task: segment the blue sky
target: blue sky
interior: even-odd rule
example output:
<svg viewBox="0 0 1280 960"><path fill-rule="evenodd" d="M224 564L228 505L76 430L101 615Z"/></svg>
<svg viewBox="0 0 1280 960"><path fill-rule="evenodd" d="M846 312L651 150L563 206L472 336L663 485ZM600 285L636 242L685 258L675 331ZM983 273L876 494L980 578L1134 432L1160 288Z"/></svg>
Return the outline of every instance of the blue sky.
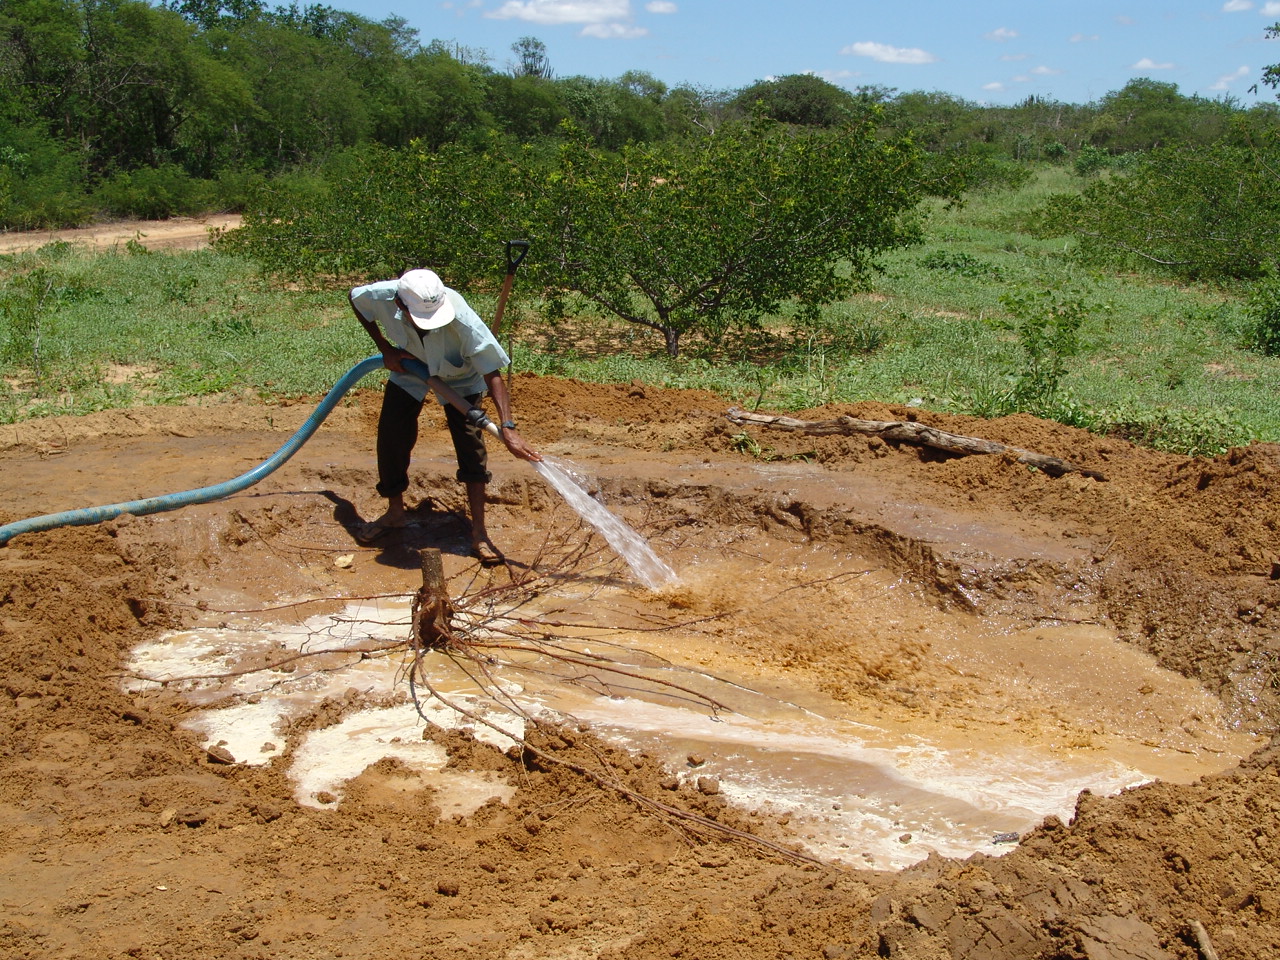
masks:
<svg viewBox="0 0 1280 960"><path fill-rule="evenodd" d="M379 21L391 15L404 17L426 43L434 38L487 52L491 66L504 70L512 60L511 44L528 35L544 42L554 75L616 78L628 70L644 70L668 84L735 90L766 77L808 72L850 89L862 85L944 92L978 103L1013 104L1032 94L1071 103L1090 103L1139 76L1176 84L1181 94L1218 98L1228 94L1243 103L1274 99L1270 89L1249 93L1266 65L1280 61L1280 40L1265 40L1265 27L1280 21L1280 0L918 0L914 2L721 0L331 0L330 5Z"/></svg>

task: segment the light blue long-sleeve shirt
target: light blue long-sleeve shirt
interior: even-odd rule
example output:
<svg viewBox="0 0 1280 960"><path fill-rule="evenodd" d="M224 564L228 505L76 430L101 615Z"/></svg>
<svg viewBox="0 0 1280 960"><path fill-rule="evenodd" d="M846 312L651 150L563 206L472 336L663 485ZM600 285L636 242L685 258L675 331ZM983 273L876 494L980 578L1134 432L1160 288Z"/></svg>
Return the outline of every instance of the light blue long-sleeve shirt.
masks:
<svg viewBox="0 0 1280 960"><path fill-rule="evenodd" d="M420 331L395 303L399 280L388 280L356 287L350 292L351 301L360 314L380 324L391 342L422 360L431 375L438 377L464 397L486 392L485 375L495 372L510 363L510 359L484 322L457 291L446 288L446 293L454 307L455 317L450 323L430 331ZM392 372L389 379L420 401L426 397L426 384L414 376Z"/></svg>

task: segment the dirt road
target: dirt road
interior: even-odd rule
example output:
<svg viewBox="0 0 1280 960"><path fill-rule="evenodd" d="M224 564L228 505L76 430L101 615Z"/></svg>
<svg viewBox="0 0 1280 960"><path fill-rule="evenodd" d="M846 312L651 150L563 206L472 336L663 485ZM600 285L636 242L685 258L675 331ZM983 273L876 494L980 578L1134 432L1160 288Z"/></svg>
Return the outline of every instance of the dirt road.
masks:
<svg viewBox="0 0 1280 960"><path fill-rule="evenodd" d="M211 231L233 229L240 225L240 215L228 214L194 218L178 218L107 223L73 229L0 233L0 253L12 253L33 249L55 242L65 242L100 251L123 246L133 240L150 250L169 250L194 249L208 244Z"/></svg>
<svg viewBox="0 0 1280 960"><path fill-rule="evenodd" d="M1277 766L1280 582L1276 578L1280 452L1260 445L1209 462L1162 455L1021 416L988 423L874 405L807 411L801 417L911 418L1089 466L1108 478L1048 477L1002 457L952 457L860 437L809 438L729 425L714 395L520 376L513 387L523 433L543 451L575 464L680 577L648 591L526 466L495 452L491 528L509 564L485 570L467 556L465 520L443 429L426 426L414 470L415 525L366 549L351 538L356 521L374 514L371 391L344 405L290 463L241 495L174 512L18 536L0 550L0 745L0 957L364 958L991 958L1270 958L1280 955L1280 770ZM241 474L279 447L312 407L211 402L34 422L0 430L0 521L203 486ZM407 688L409 600L421 583L419 549L439 547L457 615L457 657L489 691ZM408 732L375 736L385 756L331 771L361 730L389 715ZM493 700L520 704L524 746L489 746ZM452 733L421 722L412 699L427 713L449 698L477 716ZM563 685L567 650L610 686ZM275 701L283 712L260 734L258 710ZM309 660L326 642L357 653ZM160 674L223 679L156 684ZM449 660L437 650L418 662L433 669ZM1150 782L1123 789L1126 770Z"/></svg>

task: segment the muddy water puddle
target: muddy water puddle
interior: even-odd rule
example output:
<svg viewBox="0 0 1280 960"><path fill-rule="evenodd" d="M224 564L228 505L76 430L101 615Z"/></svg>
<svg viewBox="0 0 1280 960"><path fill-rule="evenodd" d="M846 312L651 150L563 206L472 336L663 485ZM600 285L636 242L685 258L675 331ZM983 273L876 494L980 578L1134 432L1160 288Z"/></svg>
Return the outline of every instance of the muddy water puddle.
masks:
<svg viewBox="0 0 1280 960"><path fill-rule="evenodd" d="M678 584L653 593L624 578L559 579L507 611L499 601L471 607L472 634L480 645L497 636L509 649L480 651L480 662L428 652L417 687L418 708L410 695L407 596L364 602L330 613L283 622L246 615L160 639L134 651L131 673L151 680L203 676L180 685L201 707L189 725L242 763L267 763L292 748L288 761L298 803L318 807L341 802L346 782L383 757L392 756L434 787L443 813L466 813L513 788L492 776L442 770L446 759L440 746L422 739L423 714L442 727L462 727L503 749L522 733L525 714L587 725L601 737L660 758L691 789L714 789L741 806L778 819L817 857L880 869L899 869L936 851L947 856L1002 852L1049 813L1069 820L1080 790L1109 794L1156 778L1185 782L1231 766L1257 744L1227 729L1218 702L1091 622L1023 622L941 610L909 582L863 558L746 534L732 543L686 550ZM286 722L354 689L376 705L286 743ZM272 669L253 669L296 653L310 654Z"/></svg>

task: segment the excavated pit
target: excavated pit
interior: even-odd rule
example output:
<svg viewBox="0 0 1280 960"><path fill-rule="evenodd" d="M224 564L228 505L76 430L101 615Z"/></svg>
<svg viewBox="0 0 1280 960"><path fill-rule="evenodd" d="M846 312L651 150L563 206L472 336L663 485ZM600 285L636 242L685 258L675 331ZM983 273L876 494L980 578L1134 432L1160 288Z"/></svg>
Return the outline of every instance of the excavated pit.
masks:
<svg viewBox="0 0 1280 960"><path fill-rule="evenodd" d="M456 620L458 643L535 634L578 656L599 658L601 669L578 670L537 649L479 651L485 673L460 652L426 651L415 709L409 681L410 598L390 596L287 622L245 614L158 638L134 650L128 669L127 691L147 690L163 679L206 707L184 722L206 743L249 765L286 759L297 802L319 808L342 802L346 781L391 756L428 778L438 777L449 757L421 733L426 723L466 729L503 751L524 733L527 719L591 729L608 743L658 759L690 790L710 776L718 793L752 815L785 820L788 834L815 858L860 867L899 869L934 855L1001 854L1048 815L1068 819L1082 790L1108 796L1155 779L1184 784L1232 766L1259 746L1258 738L1234 728L1222 705L1203 688L1120 640L1100 612L1091 556L1079 546L1038 539L916 503L881 503L875 523L845 504L868 502L845 478L797 465L749 465L731 487L706 477L724 465L689 464L653 487L635 478L585 478L612 515L653 529L653 547L677 572L677 582L654 590L555 494L517 473L497 488L491 525L510 555L511 567L456 576L455 606L481 598L481 621ZM490 797L509 799L515 783L490 776L477 780L453 772L435 802L453 813L471 813ZM449 543L453 517L428 519L353 564L397 557L407 566L419 544ZM378 705L293 741L290 726L353 688ZM307 612L317 596L272 596L257 601ZM373 642L403 647L368 659L337 654ZM278 669L244 670L295 654L316 657ZM538 572L544 578L518 590L512 583ZM226 678L173 682L190 674Z"/></svg>
<svg viewBox="0 0 1280 960"><path fill-rule="evenodd" d="M5 831L2 948L9 956L366 957L866 957L1192 956L1202 929L1226 955L1275 956L1280 897L1274 878L1280 781L1268 743L1277 715L1276 451L1263 445L1206 462L1170 457L1021 417L986 423L872 406L813 415L930 416L941 426L1089 464L1109 479L1049 478L998 457L955 458L859 438L758 434L753 457L719 414L731 404L707 395L519 377L514 389L524 431L540 449L578 464L610 507L643 533L680 581L646 590L526 466L495 454L490 527L510 563L484 570L470 558L444 432L425 428L414 470L415 525L367 550L349 532L374 510L370 396L343 407L291 463L252 490L218 504L17 538L0 551L5 741L0 825ZM225 481L267 457L311 407L229 403L202 408L139 410L7 428L1 484L6 520ZM505 651L482 678L435 651L423 655L421 675L461 716L416 688L423 710L453 732L428 732L407 689L409 599L420 583L420 548L441 548L451 596L494 625L626 668L593 685L554 656ZM536 751L519 757L484 719L519 736L518 720L493 702L560 725L527 733ZM370 643L391 651L309 658L272 668L289 650ZM580 772L611 770L626 794ZM210 678L157 688L156 676Z"/></svg>

